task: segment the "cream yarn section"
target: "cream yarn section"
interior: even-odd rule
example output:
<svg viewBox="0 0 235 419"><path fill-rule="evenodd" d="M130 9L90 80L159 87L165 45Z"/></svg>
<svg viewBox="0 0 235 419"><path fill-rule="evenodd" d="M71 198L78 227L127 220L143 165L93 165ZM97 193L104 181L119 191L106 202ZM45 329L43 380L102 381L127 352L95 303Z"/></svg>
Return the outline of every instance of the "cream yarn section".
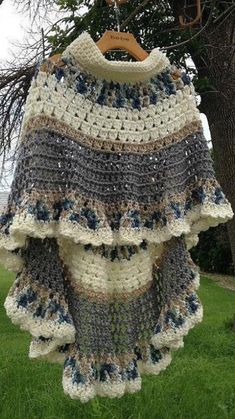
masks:
<svg viewBox="0 0 235 419"><path fill-rule="evenodd" d="M74 129L93 137L110 140L117 140L124 143L143 143L163 138L170 134L176 133L186 125L195 121L200 121L200 113L198 109L195 105L195 94L193 85L187 85L168 97L161 100L155 105L152 104L147 107L140 110L135 109L113 108L107 106L94 103L72 89L68 88L57 80L55 76L41 71L32 83L28 94L22 129L22 135L23 137L26 125L32 117L43 116L51 117L70 126Z"/></svg>
<svg viewBox="0 0 235 419"><path fill-rule="evenodd" d="M162 244L157 246L153 244L149 244L147 250L140 249L132 256L130 260L124 258L120 261L111 261L92 251L84 249L83 245L75 244L70 240L61 238L59 239L60 249L60 254L65 263L68 267L73 278L73 284L76 286L77 281L82 288L88 292L91 291L107 294L112 294L131 293L151 283L152 279L152 267L155 260L162 253Z"/></svg>
<svg viewBox="0 0 235 419"><path fill-rule="evenodd" d="M62 58L72 56L73 58L80 68L91 73L96 76L109 81L111 80L125 83L146 80L164 70L170 63L168 58L160 51L156 48L153 49L145 60L141 61L110 61L104 57L96 44L87 32L84 32L78 37L67 47L62 55Z"/></svg>

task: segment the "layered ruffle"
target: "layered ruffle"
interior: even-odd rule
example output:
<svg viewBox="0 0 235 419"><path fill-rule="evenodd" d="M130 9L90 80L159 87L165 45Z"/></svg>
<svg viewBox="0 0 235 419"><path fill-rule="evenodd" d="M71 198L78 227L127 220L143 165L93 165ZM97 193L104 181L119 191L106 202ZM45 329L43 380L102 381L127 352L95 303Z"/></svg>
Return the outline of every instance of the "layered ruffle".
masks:
<svg viewBox="0 0 235 419"><path fill-rule="evenodd" d="M139 391L141 387L141 374L158 374L170 364L173 351L184 346L184 336L203 318L203 308L196 292L199 285L199 270L190 257L189 249L197 244L199 232L228 221L234 215L231 206L215 177L212 159L203 134L199 113L195 105L194 88L187 75L176 74L163 56L153 78L146 80L146 74L142 74L140 83L129 85L97 78L81 70L83 62L89 65L90 52L77 56L70 47L69 54L64 56L66 71L54 68L56 74L48 74L42 69L35 77L30 88L22 130L17 162L8 202L0 218L0 262L17 274L4 303L5 311L13 322L32 335L29 357L63 364L62 384L65 394L84 403L97 396L120 397L124 394ZM110 63L102 61L89 37L80 38L90 44L101 70ZM156 50L147 63L151 75L153 60L160 55ZM120 62L114 72L122 71ZM136 64L130 63L127 68L136 68Z"/></svg>
<svg viewBox="0 0 235 419"><path fill-rule="evenodd" d="M139 391L141 387L141 374L159 374L171 363L172 351L184 347L183 337L204 318L202 305L196 293L199 283L199 271L190 258L188 251L199 232L228 219L233 216L231 207L215 180L204 180L188 191L181 206L171 199L147 218L143 206L127 207L118 217L102 210L102 206L89 206L93 201L78 199L70 194L60 201L57 194L45 196L39 191L23 195L17 206L10 206L2 218L1 239L2 254L10 254L12 258L6 259L8 266L18 273L4 304L7 314L13 322L32 335L28 357L42 359L63 365L63 390L71 397L85 403L96 396L119 397L126 393ZM122 352L95 353L96 342L107 343L116 341L109 328L111 323L116 327L124 319L128 320L125 324L126 331L121 342ZM116 305L109 305L114 293L118 293ZM131 340L137 329L138 335L136 346ZM116 320L111 321L111 314L116 310ZM115 218L120 229L112 228ZM90 348L91 353L89 357L85 350ZM149 267L153 265L152 277ZM141 324L147 334L142 333ZM92 307L100 307L97 312ZM93 338L92 331L97 330ZM96 224L97 219L103 221ZM122 319L117 316L122 313Z"/></svg>
<svg viewBox="0 0 235 419"><path fill-rule="evenodd" d="M79 399L83 404L96 396L111 397L120 397L126 393L133 393L141 390L141 374L151 374L156 375L167 368L172 359L172 351L184 347L183 337L188 334L189 330L202 320L202 306L193 289L198 287L198 277L192 285L190 290L176 302L163 308L159 321L156 326L156 332L148 344L141 347L136 346L133 353L125 354L119 357L112 354L100 356L100 358L90 356L90 357L81 356L78 347L75 343L55 347L56 340L45 339L42 337L32 340L29 354L30 358L39 357L51 362L57 362L63 365L63 377L62 381L64 392L69 395L72 399Z"/></svg>
<svg viewBox="0 0 235 419"><path fill-rule="evenodd" d="M65 298L61 297L58 293L52 291L36 283L26 276L24 271L16 276L17 277L9 291L8 295L5 300L4 305L6 312L13 324L19 325L21 329L30 332L32 336L37 337L41 335L46 338L51 338L55 339L59 345L70 342L74 342L75 331Z"/></svg>
<svg viewBox="0 0 235 419"><path fill-rule="evenodd" d="M155 325L153 334L150 340L150 344L156 349L160 349L166 347L174 351L184 346L184 342L183 339L194 326L202 321L203 317L203 307L200 300L197 295L196 291L199 286L199 273L197 272L190 286L179 298L164 306L161 311L158 322ZM33 338L30 345L29 354L29 358L41 358L46 359L49 361L63 364L66 358L74 348L74 344L69 344L69 339L63 339L68 342L61 345L61 340L53 337L47 338L41 335ZM142 357L140 350L136 349L138 364L143 366Z"/></svg>
<svg viewBox="0 0 235 419"><path fill-rule="evenodd" d="M177 200L170 196L160 208L156 206L146 215L143 206L132 203L128 203L120 208L108 212L97 203L83 199L78 199L75 194L70 194L59 201L49 194L47 198L43 193L37 192L30 195L26 194L22 197L21 203L17 206L7 208L0 218L1 227L0 232L0 257L2 262L9 270L20 271L22 264L21 256L14 251L19 248L23 247L28 236L42 239L46 238L69 239L75 243L90 244L97 246L102 244L109 245L133 244L138 245L144 240L154 244L159 245L173 237L178 237L184 234L188 250L198 243L198 234L213 226L226 222L233 217L233 212L230 204L216 181L201 180L194 188L190 188L184 196Z"/></svg>
<svg viewBox="0 0 235 419"><path fill-rule="evenodd" d="M63 380L62 380L64 392L74 399L78 399L83 403L88 401L96 396L109 397L109 398L120 397L127 393L135 393L141 389L141 373L146 373L157 374L168 366L171 361L171 356L168 348L162 348L162 350L157 350L150 344L145 350L145 361L137 360L140 355L137 347L132 359L125 359L125 355L121 361L116 357L109 356L102 362L97 362L93 359L79 359L79 356L73 355L67 357L64 363Z"/></svg>
<svg viewBox="0 0 235 419"><path fill-rule="evenodd" d="M172 357L172 351L183 347L183 338L191 328L201 321L203 312L201 303L196 293L199 286L199 272L189 255L184 253L184 241L182 237L165 244L153 267L152 280L157 286L156 300L162 307L155 323L149 321L155 316L149 316L152 305L151 300L137 300L136 290L134 284L124 290L126 294L130 294L126 303L122 306L123 294L119 288L115 307L116 315L121 312L127 320L131 312L127 301L136 308L132 315L133 327L137 312L138 320L147 330L150 324L152 331L147 339L142 337L132 348L120 352L90 351L86 355L79 337L79 324L77 320L82 314L81 309L71 297L80 297L79 303L89 307L90 317L84 325L84 336L91 332L92 306L95 302L92 288L81 290L81 284L85 286L81 275L84 256L80 255L81 270L76 270L76 252L71 252L71 263L65 258L67 266L73 273L80 288L75 288L71 282L67 283L70 291L66 291L65 283L72 280L67 269L67 280L63 269L55 269L55 263L59 264L57 243L52 239L30 239L22 253L25 265L12 286L4 304L6 311L12 322L31 333L32 339L29 350L29 357L45 360L63 365L62 383L65 394L84 403L96 396L119 397L126 393L133 393L141 389L141 374L158 374L170 364ZM149 256L149 263L152 263L154 254L152 247L148 256L148 245L143 243L141 248L130 248L119 254L115 252L115 257L123 268L127 263L121 264L119 258L130 263L131 259L146 276L148 269L142 265ZM85 251L90 258L91 274L94 263L98 265L103 258L110 260L113 256L112 249L98 248L89 246ZM113 297L109 295L106 303L104 289L101 296L97 290L96 301L100 300L100 305L110 303ZM127 279L128 266L119 276L123 283L122 274ZM140 317L142 305L150 311ZM146 277L142 284L148 284L150 278ZM103 317L98 320L97 326L104 321ZM98 329L94 329L97 335L95 339L99 340ZM176 269L177 260L182 268ZM40 253L40 257L35 258L36 252ZM121 329L117 328L115 333L119 334ZM113 320L112 325L119 324ZM86 292L88 300L85 304ZM111 314L111 304L108 313ZM102 308L101 312L107 317ZM104 328L109 326L102 323ZM80 245L77 250L81 252ZM123 310L125 306L126 316Z"/></svg>
<svg viewBox="0 0 235 419"><path fill-rule="evenodd" d="M144 240L157 245L184 234L188 249L197 244L199 232L228 221L234 214L232 208L215 177L211 155L197 117L193 123L185 121L181 129L149 141L148 148L141 148L141 142L115 141L91 137L77 128L75 139L73 131L69 130L70 125L61 120L61 133L52 122L47 126L44 119L39 123L43 113L28 131L24 132L19 149L18 159L8 203L0 218L0 248L8 251L8 261L13 251L24 246L27 237L66 239L71 239L73 243L99 245L138 245ZM103 148L103 141L110 145L111 149ZM141 117L143 110L136 113L137 119ZM16 261L12 259L12 263L17 270ZM104 109L99 104L99 113ZM177 122L177 111L174 117ZM120 153L119 148L121 143L122 148ZM189 91L187 95L192 99Z"/></svg>
<svg viewBox="0 0 235 419"><path fill-rule="evenodd" d="M75 331L72 318L68 308L65 289L65 279L63 263L59 255L59 247L55 239L41 239L28 237L24 245L20 250L20 255L22 263L22 268L17 274L5 300L4 305L6 312L13 324L19 325L21 329L29 332L36 340L40 337L45 342L52 342L50 350L54 349L63 344L74 342L75 338Z"/></svg>
<svg viewBox="0 0 235 419"><path fill-rule="evenodd" d="M8 250L4 247L3 247L1 248L0 249L0 264L6 266L4 267L8 270L16 273L21 272L21 271L23 267L23 260L20 255L19 249L17 248L12 251Z"/></svg>

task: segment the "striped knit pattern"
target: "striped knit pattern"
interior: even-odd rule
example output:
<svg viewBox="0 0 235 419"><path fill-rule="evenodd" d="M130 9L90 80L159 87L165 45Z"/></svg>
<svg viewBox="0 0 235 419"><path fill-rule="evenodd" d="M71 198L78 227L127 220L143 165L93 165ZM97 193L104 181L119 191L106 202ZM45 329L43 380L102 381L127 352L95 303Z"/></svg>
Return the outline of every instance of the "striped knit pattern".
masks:
<svg viewBox="0 0 235 419"><path fill-rule="evenodd" d="M233 217L233 211L215 176L212 159L203 132L192 83L186 74L175 68L164 54L155 48L143 62L108 61L101 53L88 33L84 32L69 45L61 56L65 66L59 67L46 59L33 77L26 103L17 162L10 193L0 219L0 261L10 270L17 274L3 306L13 323L30 332L32 336L28 357L48 360L63 364L62 384L65 394L84 403L97 396L116 397L141 390L141 374L158 374L170 364L172 351L184 346L183 338L203 317L203 308L196 291L199 286L199 269L191 259L189 249L196 245L199 232L227 221Z"/></svg>

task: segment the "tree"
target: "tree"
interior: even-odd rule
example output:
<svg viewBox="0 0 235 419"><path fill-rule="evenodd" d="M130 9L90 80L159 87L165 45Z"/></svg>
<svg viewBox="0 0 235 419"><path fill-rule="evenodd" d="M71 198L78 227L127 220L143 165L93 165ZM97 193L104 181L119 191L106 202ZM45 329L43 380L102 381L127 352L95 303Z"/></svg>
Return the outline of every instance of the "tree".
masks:
<svg viewBox="0 0 235 419"><path fill-rule="evenodd" d="M200 110L206 114L209 122L212 138L216 174L218 179L234 210L235 210L235 190L234 186L235 178L235 5L234 1L229 2L217 1L211 1L209 5L206 3L203 11L204 29L199 35L196 40L191 40L188 44L188 48L197 68L198 89L200 92L202 99L200 106ZM235 217L226 224L230 241L234 268L235 266ZM175 18L182 11L183 1L175 1L172 5Z"/></svg>

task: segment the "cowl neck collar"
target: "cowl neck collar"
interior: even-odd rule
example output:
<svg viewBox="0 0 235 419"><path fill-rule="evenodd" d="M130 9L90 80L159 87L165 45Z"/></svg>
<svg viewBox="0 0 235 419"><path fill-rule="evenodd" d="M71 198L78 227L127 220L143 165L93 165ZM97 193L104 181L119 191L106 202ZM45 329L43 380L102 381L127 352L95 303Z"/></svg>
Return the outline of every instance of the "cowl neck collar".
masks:
<svg viewBox="0 0 235 419"><path fill-rule="evenodd" d="M88 32L85 31L68 45L62 54L62 58L69 58L74 65L98 78L107 80L108 81L113 81L127 83L142 81L147 80L165 70L170 64L169 60L159 49L155 48L149 53L148 57L141 61L128 61L108 60L102 53Z"/></svg>

